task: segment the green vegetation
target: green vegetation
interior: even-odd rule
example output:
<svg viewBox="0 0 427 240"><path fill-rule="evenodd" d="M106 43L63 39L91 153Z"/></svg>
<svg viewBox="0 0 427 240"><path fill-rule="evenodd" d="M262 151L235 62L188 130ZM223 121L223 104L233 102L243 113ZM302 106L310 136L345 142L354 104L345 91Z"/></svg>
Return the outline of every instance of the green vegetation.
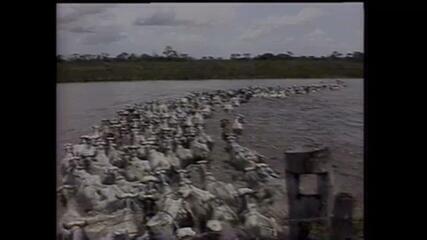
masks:
<svg viewBox="0 0 427 240"><path fill-rule="evenodd" d="M339 53L335 52L326 57L295 57L291 52L276 55L267 53L250 58L250 54L231 54L230 59L216 59L210 56L199 59L194 59L185 54L179 54L170 47L166 47L163 56L143 54L139 56L135 54L122 53L112 59L105 54L99 55L80 55L74 54L72 58L66 60L61 56L57 56L57 82L64 82L120 81L145 80L174 80L229 79L294 78L363 78L363 53L357 52L343 56Z"/></svg>
<svg viewBox="0 0 427 240"><path fill-rule="evenodd" d="M325 226L320 224L321 223L312 222L310 228L310 235L315 239L322 240L326 240L330 239L330 235L331 229ZM356 218L358 219L353 219L353 227L354 239L363 239L364 230L363 229L363 218Z"/></svg>
<svg viewBox="0 0 427 240"><path fill-rule="evenodd" d="M69 62L58 63L58 82L112 81L143 80L177 80L200 79L230 79L265 78L332 78L336 77L345 78L363 78L363 64L359 62L351 62L343 60L252 60L248 61L230 60L195 60L182 62L168 61L123 62L98 62L88 63L84 62L76 63L67 63Z"/></svg>

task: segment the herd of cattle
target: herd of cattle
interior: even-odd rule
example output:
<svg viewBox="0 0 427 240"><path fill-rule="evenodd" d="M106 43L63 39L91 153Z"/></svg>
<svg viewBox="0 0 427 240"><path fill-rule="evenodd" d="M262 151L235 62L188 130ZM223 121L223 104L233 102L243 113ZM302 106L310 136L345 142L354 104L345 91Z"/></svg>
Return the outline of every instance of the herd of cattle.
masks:
<svg viewBox="0 0 427 240"><path fill-rule="evenodd" d="M81 136L79 144L65 144L65 153L61 163L61 185L58 189L58 200L60 216L58 216L58 239L82 240L149 239L278 239L282 230L278 219L261 213L259 206L275 200L275 186L268 183L280 178L280 174L269 167L266 157L240 144L238 139L243 135L244 116L236 113L235 109L241 104L247 103L252 97L266 97L285 98L292 95L310 93L325 89L335 90L345 86L341 81L331 84L314 84L306 86L278 87L249 87L236 90L219 90L207 92L196 92L174 100L148 102L141 104L130 105L118 112L116 119L102 120L99 126L93 126L93 134ZM223 111L234 116L233 120L221 119L222 139L226 145L225 150L229 156L228 162L236 171L240 171L246 186L239 186L218 180L209 166L216 160L212 152L216 143L205 131L205 120L211 118L217 111ZM194 179L194 175L198 175L199 181Z"/></svg>

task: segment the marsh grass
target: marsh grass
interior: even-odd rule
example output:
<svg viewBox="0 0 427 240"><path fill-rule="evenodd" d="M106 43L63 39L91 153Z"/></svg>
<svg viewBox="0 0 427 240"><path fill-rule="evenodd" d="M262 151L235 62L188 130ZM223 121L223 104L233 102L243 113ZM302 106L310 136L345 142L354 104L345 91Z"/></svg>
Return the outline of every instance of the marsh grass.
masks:
<svg viewBox="0 0 427 240"><path fill-rule="evenodd" d="M363 63L339 59L330 60L294 59L292 60L250 60L246 61L238 60L204 60L182 61L147 61L125 62L63 62L57 63L57 82L82 82L105 81L124 81L147 80L187 80L218 79L242 79L283 78L363 78Z"/></svg>

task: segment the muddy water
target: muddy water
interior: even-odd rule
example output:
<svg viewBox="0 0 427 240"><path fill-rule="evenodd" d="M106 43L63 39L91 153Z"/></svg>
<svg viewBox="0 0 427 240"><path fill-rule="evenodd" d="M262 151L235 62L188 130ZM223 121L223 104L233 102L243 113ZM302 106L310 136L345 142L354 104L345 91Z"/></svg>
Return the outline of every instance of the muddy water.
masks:
<svg viewBox="0 0 427 240"><path fill-rule="evenodd" d="M363 210L363 79L348 79L344 80L349 87L337 91L323 91L309 95L295 96L285 99L252 99L250 103L242 105L237 111L245 115L247 122L241 145L254 149L269 158L269 164L283 174L283 151L290 146L306 143L322 143L330 147L333 157L335 184L335 190L350 192L357 198L356 213L359 217ZM99 83L73 83L57 85L57 155L60 160L63 144L67 142L75 143L80 135L88 133L92 125L99 124L101 119L114 117L116 111L121 109L124 105L156 99L182 96L191 91L238 88L252 85L277 86L302 85L314 83L335 81L332 79L304 79L266 80L232 80L174 81L117 82ZM219 135L219 119L227 116L220 112L215 118L208 121L207 132L217 140L218 144L212 157L222 159L226 157L223 153L221 141ZM232 181L233 171L223 164L218 164L215 171L227 181Z"/></svg>
<svg viewBox="0 0 427 240"><path fill-rule="evenodd" d="M363 211L363 104L359 95L349 89L344 89L340 91L331 91L321 92L306 96L297 96L284 100L272 100L256 99L238 109L239 113L245 114L247 121L246 130L242 139L242 144L258 151L269 158L269 164L284 175L284 150L290 147L303 144L322 143L331 149L334 174L335 191L349 192L357 198L356 209L356 214L359 218Z"/></svg>

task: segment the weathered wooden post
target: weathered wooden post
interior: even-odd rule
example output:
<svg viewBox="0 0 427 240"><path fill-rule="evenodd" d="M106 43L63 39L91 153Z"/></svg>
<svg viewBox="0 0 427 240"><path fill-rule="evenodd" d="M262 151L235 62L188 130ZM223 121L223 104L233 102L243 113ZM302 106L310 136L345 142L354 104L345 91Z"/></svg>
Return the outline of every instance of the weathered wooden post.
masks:
<svg viewBox="0 0 427 240"><path fill-rule="evenodd" d="M330 167L330 150L326 147L301 147L303 148L285 151L285 167L289 204L289 218L291 219L289 226L289 236L291 240L302 239L306 239L309 234L312 221L305 221L291 220L294 219L321 218L317 222L328 229L329 227L329 218L331 211L331 203L333 199L333 190ZM314 191L308 192L300 187L304 184L303 180L307 177L312 177L317 183L311 183L310 185L316 184Z"/></svg>
<svg viewBox="0 0 427 240"><path fill-rule="evenodd" d="M332 233L331 239L336 240L351 240L355 239L353 227L353 215L354 197L347 193L339 193L335 198L334 208L332 220Z"/></svg>

